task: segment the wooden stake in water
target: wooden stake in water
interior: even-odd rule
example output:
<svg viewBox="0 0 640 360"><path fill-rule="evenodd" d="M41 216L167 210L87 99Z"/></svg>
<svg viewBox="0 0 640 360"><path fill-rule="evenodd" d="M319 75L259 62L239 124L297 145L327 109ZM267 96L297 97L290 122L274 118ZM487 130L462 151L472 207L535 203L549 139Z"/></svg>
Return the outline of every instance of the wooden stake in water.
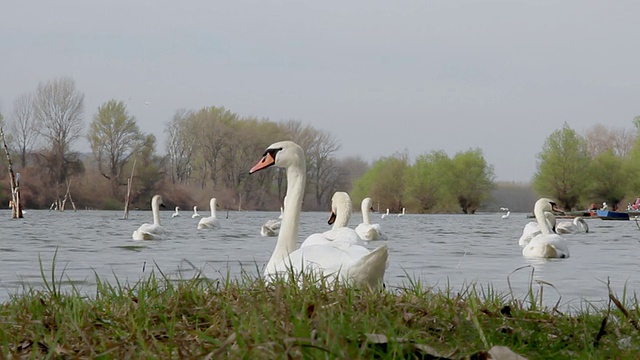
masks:
<svg viewBox="0 0 640 360"><path fill-rule="evenodd" d="M0 127L0 137L2 138L3 144L5 151L8 164L10 179L10 184L12 196L11 204L12 212L12 218L23 218L19 187L19 174L17 178L13 171L11 157L7 145L2 127Z"/></svg>

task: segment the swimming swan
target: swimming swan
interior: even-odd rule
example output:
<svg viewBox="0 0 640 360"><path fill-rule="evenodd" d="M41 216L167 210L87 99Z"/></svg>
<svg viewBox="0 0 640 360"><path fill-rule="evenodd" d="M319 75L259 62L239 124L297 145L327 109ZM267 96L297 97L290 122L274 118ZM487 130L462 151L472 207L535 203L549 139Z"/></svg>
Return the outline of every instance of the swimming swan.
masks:
<svg viewBox="0 0 640 360"><path fill-rule="evenodd" d="M379 224L371 224L370 219L369 212L374 210L372 206L373 203L371 198L365 198L361 203L361 209L363 220L363 222L358 225L355 230L359 237L364 240L387 240L387 236L383 233Z"/></svg>
<svg viewBox="0 0 640 360"><path fill-rule="evenodd" d="M197 229L215 229L220 228L220 223L216 216L216 198L211 198L210 201L211 216L201 218L198 224Z"/></svg>
<svg viewBox="0 0 640 360"><path fill-rule="evenodd" d="M151 201L151 205L153 217L153 224L146 223L141 225L138 229L133 232L132 236L133 240L162 240L165 234L165 229L161 225L160 220L159 207L164 206L162 198L160 195L154 195Z"/></svg>
<svg viewBox="0 0 640 360"><path fill-rule="evenodd" d="M194 205L193 210L192 218L199 218L201 215L197 213L197 206L195 206Z"/></svg>
<svg viewBox="0 0 640 360"><path fill-rule="evenodd" d="M504 214L500 217L503 219L508 219L510 216L510 210L507 210L506 214Z"/></svg>
<svg viewBox="0 0 640 360"><path fill-rule="evenodd" d="M401 217L405 215L405 209L403 206L402 210L403 211L396 216Z"/></svg>
<svg viewBox="0 0 640 360"><path fill-rule="evenodd" d="M310 245L296 249L299 232L299 223L303 197L305 192L306 172L305 154L301 147L290 141L282 141L270 145L266 150L261 160L249 170L251 174L274 165L286 169L287 185L282 224L275 248L270 259L265 268L264 275L267 280L271 279L275 276L287 276L293 271L294 275L303 272L308 272L326 277L328 281L337 280L356 286L377 287L382 283L387 265L388 253L388 248L386 244L371 251L361 246L342 242L335 242L328 244Z"/></svg>
<svg viewBox="0 0 640 360"><path fill-rule="evenodd" d="M589 229L588 225L585 220L581 216L577 216L571 221L562 221L557 223L556 227L556 231L558 234L577 233L588 233Z"/></svg>
<svg viewBox="0 0 640 360"><path fill-rule="evenodd" d="M347 227L351 215L353 211L351 197L345 192L335 192L332 197L331 206L331 212L327 224L332 225L332 229L322 233L312 234L304 240L300 247L302 248L313 245L328 245L334 243L341 243L357 245L364 245L365 243L358 235L355 230ZM333 244L335 247L340 245Z"/></svg>
<svg viewBox="0 0 640 360"><path fill-rule="evenodd" d="M383 219L387 216L389 215L389 210L387 207L386 212L387 213L382 214L381 217Z"/></svg>
<svg viewBox="0 0 640 360"><path fill-rule="evenodd" d="M522 250L523 256L537 258L568 258L570 256L566 240L559 235L553 232L546 220L545 212L559 211L554 201L547 198L541 198L535 203L534 214L538 223L541 233L533 238ZM556 216L551 215L554 219Z"/></svg>
<svg viewBox="0 0 640 360"><path fill-rule="evenodd" d="M527 245L530 241L534 237L541 234L541 232L537 221L532 221L527 223L524 228L521 236L519 240L519 245L523 247ZM545 212L544 216L549 227L555 232L556 223L556 219L554 215L550 212Z"/></svg>
<svg viewBox="0 0 640 360"><path fill-rule="evenodd" d="M283 207L280 207L280 216L276 219L272 219L268 220L262 225L260 230L261 236L266 237L268 236L273 237L278 235L280 229L283 213Z"/></svg>
<svg viewBox="0 0 640 360"><path fill-rule="evenodd" d="M175 208L175 212L172 214L172 218L180 216L179 212L179 208L177 205Z"/></svg>

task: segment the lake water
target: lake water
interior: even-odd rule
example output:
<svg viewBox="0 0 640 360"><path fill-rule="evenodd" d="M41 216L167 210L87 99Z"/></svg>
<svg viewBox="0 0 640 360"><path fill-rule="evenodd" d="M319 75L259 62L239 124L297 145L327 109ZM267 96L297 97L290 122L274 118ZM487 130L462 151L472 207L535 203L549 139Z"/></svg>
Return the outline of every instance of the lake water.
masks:
<svg viewBox="0 0 640 360"><path fill-rule="evenodd" d="M66 211L28 210L24 219L12 219L9 210L0 210L0 301L5 301L25 285L38 288L43 285L39 260L49 281L54 256L57 250L56 277L90 295L95 291L95 274L114 285L116 280L133 283L156 269L174 278L190 278L199 272L210 278L223 278L230 274L235 277L243 270L253 275L261 273L275 244L276 238L259 236L261 223L278 216L280 212L241 212L217 213L223 227L218 230L196 230L197 220L186 213L173 219L171 210L161 212L162 225L168 230L166 241L133 241L131 235L140 224L151 221L151 211L133 211L128 220L122 220L122 211ZM385 278L388 289L419 280L423 285L458 291L470 284L485 288L489 286L501 293L508 294L510 281L515 298L524 299L533 269L534 289L540 289L538 280L553 284L556 290L547 286L544 291L546 305L553 306L559 299L562 307L578 308L584 305L583 299L602 307L608 295L606 282L610 281L612 289L621 297L626 286L628 293L640 292L640 230L634 221L606 221L589 218L590 233L567 235L571 255L570 259L532 260L523 258L518 241L525 224L530 221L524 213L512 213L509 219L503 220L500 213L470 215L407 215L403 217L391 215L383 219L373 213L374 222L379 222L389 237L390 263ZM301 215L301 239L312 233L328 230L328 213L308 212ZM349 225L353 228L361 221L360 214L354 213ZM368 247L373 249L382 242L370 242Z"/></svg>

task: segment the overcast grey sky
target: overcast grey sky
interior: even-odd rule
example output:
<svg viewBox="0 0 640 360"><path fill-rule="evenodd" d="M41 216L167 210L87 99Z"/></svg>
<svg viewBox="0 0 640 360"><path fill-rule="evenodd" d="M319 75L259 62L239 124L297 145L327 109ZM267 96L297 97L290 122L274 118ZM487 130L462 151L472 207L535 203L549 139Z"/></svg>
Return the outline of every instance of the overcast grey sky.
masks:
<svg viewBox="0 0 640 360"><path fill-rule="evenodd" d="M39 83L65 76L72 77L85 97L85 120L88 125L98 106L111 99L124 100L143 131L155 133L159 140L159 152L164 152L164 125L180 107L195 110L205 106L222 106L240 115L267 118L274 121L295 119L333 133L343 143L339 156L358 155L369 161L406 150L412 158L439 149L450 155L478 147L495 170L498 181L529 181L536 169L536 154L540 152L545 139L566 122L580 134L597 124L632 129L632 119L640 113L640 1L541 0L393 1L250 1L84 0L32 1L4 1L0 15L0 110L8 115L18 94L35 90ZM85 139L76 146L89 150Z"/></svg>

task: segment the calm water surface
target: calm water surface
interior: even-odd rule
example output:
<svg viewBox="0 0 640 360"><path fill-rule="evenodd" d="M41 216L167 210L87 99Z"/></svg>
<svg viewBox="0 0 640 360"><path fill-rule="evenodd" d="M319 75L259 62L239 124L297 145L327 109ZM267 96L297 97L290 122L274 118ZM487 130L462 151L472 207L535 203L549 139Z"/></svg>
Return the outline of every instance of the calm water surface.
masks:
<svg viewBox="0 0 640 360"><path fill-rule="evenodd" d="M0 301L5 301L24 286L41 287L43 283L39 261L49 279L54 256L57 250L56 272L65 284L72 284L88 294L95 292L95 274L114 285L115 280L132 283L157 269L175 278L189 278L200 272L210 278L222 278L229 274L236 277L242 270L254 275L261 273L275 244L276 238L259 236L261 223L278 216L280 212L243 212L217 213L223 227L218 230L196 230L198 219L192 219L188 213L172 219L170 210L161 212L162 225L168 230L166 241L133 241L131 235L140 224L151 221L151 211L131 212L129 220L122 220L122 211L99 211L59 212L43 210L29 210L23 219L11 219L9 210L1 210L0 219ZM610 281L612 289L621 297L625 286L629 293L640 292L640 230L634 221L605 221L597 219L589 219L590 233L567 235L571 255L570 259L532 260L523 258L518 241L525 223L532 221L523 214L512 214L509 219L503 220L500 213L470 215L407 215L403 217L392 215L382 219L374 213L374 222L380 223L389 238L390 264L384 279L390 289L419 280L423 285L458 291L470 284L485 288L489 285L501 293L509 293L509 281L515 297L524 299L533 272L535 288L539 289L538 280L553 284L556 289L544 288L545 302L551 306L560 299L561 305L576 309L584 304L583 300L602 305L608 294L606 282ZM326 223L329 213L309 212L301 215L300 237L330 229ZM353 228L361 221L360 214L355 212L349 225ZM370 242L368 247L373 249L382 242Z"/></svg>

